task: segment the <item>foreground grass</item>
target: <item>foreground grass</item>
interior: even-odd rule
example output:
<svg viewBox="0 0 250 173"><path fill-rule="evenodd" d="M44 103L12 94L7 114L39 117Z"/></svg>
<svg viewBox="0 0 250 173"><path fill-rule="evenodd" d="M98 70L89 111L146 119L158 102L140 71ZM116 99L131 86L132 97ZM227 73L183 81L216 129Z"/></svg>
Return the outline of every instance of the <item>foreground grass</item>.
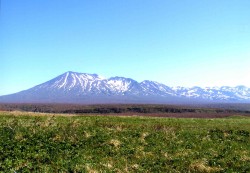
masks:
<svg viewBox="0 0 250 173"><path fill-rule="evenodd" d="M133 117L77 116L66 117L60 116L30 116L40 114L27 114L23 113L20 115L9 112L0 112L0 172L112 172L250 172L250 118L237 117L222 119L178 119Z"/></svg>

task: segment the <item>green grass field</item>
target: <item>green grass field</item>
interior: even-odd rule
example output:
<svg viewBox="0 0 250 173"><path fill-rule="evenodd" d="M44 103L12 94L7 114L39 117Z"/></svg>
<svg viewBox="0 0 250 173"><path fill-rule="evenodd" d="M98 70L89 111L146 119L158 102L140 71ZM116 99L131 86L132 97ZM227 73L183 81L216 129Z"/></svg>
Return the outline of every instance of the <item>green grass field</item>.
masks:
<svg viewBox="0 0 250 173"><path fill-rule="evenodd" d="M135 117L97 116L63 116L48 114L23 113L7 112L0 112L0 172L66 172L174 172L250 172L250 118L235 116L230 118L218 119L186 119L164 118Z"/></svg>

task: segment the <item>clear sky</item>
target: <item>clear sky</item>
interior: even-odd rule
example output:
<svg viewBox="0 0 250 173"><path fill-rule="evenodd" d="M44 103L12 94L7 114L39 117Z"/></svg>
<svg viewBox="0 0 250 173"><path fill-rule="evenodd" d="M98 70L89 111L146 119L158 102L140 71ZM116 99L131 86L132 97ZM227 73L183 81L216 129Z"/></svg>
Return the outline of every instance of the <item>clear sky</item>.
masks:
<svg viewBox="0 0 250 173"><path fill-rule="evenodd" d="M250 0L1 0L0 53L0 95L8 94L27 89L51 79L67 71L90 73L96 73L104 77L119 76L128 77L140 81L147 79L160 82L170 86L221 86L226 85L231 86L244 85L250 87Z"/></svg>

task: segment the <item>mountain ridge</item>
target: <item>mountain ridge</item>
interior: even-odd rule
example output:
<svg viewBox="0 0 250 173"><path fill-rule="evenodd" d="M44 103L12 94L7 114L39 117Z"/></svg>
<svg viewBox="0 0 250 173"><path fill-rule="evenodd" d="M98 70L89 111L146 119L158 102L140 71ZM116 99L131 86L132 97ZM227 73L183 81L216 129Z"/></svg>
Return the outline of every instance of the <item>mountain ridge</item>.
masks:
<svg viewBox="0 0 250 173"><path fill-rule="evenodd" d="M219 87L206 87L202 88L197 86L193 87L170 87L155 81L146 80L139 82L131 78L121 77L117 76L108 78L107 79L102 77L97 74L80 73L78 72L68 71L48 81L23 91L5 96L0 96L0 102L27 103L27 102L34 103L40 102L57 103L177 103L200 102L223 102L250 103L250 88L242 85L234 87L225 86Z"/></svg>

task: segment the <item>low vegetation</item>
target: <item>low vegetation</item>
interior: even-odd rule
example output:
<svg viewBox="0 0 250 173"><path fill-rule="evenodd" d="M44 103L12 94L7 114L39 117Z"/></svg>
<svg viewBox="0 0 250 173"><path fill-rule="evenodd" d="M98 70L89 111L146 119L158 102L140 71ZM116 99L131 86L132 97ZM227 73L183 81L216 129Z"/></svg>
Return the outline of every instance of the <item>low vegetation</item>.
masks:
<svg viewBox="0 0 250 173"><path fill-rule="evenodd" d="M124 116L120 117L114 116L73 116L54 114L28 113L13 112L0 112L0 172L93 172L182 172L250 172L250 118L242 116L235 116L231 118L215 119L184 119L139 117L139 116L130 117Z"/></svg>

